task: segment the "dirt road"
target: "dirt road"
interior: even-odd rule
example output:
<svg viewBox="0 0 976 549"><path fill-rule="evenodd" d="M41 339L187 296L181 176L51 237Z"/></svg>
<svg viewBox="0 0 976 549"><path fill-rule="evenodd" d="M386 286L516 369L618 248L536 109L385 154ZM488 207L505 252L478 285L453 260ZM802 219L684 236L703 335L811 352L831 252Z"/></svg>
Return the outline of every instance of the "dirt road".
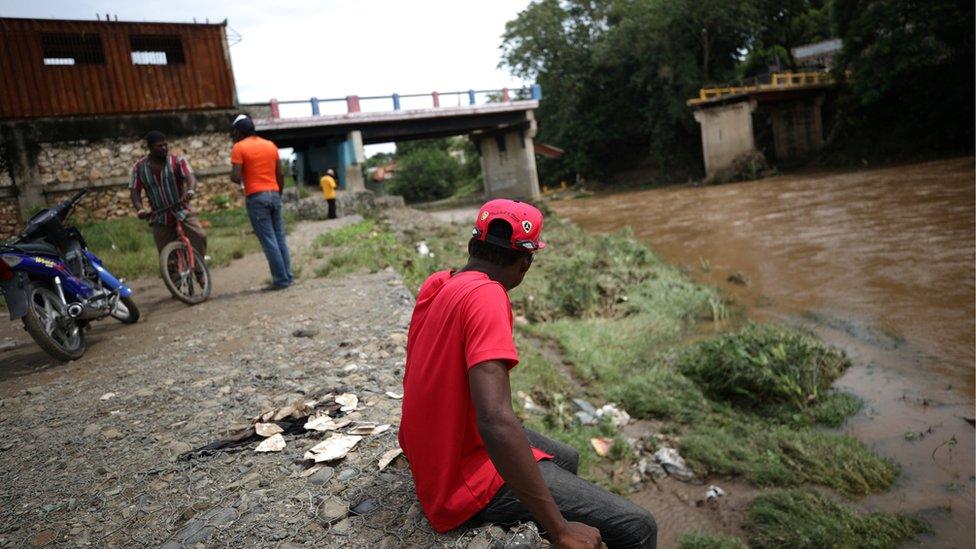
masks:
<svg viewBox="0 0 976 549"><path fill-rule="evenodd" d="M12 337L18 346L0 356L0 546L167 546L357 546L397 547L443 541L430 530L415 501L412 482L401 458L380 473L377 461L395 445L400 401L386 394L400 392L406 334L413 298L393 271L342 278L304 278L284 292L260 292L269 275L262 255L253 255L214 271L215 291L209 302L190 308L171 300L158 280L138 280L132 285L144 318L131 327L104 320L89 333L89 350L82 359L65 365L46 358L16 323L3 323L0 338ZM287 448L277 453L255 453L255 443L186 461L177 456L220 438L263 411L327 390L357 394L360 408L347 418L395 425L382 434L366 436L345 459L303 477L311 465L302 454L329 433L286 435ZM300 224L288 238L299 259L316 235L350 219Z"/></svg>

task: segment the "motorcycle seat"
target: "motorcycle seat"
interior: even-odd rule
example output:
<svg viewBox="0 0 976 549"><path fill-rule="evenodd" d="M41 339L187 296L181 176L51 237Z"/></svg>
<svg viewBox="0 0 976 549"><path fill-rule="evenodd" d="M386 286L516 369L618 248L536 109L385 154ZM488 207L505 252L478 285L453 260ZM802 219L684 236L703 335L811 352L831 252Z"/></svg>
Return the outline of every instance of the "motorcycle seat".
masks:
<svg viewBox="0 0 976 549"><path fill-rule="evenodd" d="M59 255L59 251L51 244L44 242L28 242L26 243L19 243L12 246L13 248L26 253L39 253L57 256Z"/></svg>

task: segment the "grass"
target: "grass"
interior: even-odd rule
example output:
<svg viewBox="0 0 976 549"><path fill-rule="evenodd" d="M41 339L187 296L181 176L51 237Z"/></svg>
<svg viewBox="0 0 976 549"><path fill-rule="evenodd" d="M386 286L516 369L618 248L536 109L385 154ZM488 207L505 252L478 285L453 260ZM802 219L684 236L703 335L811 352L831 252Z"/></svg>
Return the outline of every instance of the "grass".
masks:
<svg viewBox="0 0 976 549"><path fill-rule="evenodd" d="M832 383L851 364L844 354L819 342L813 336L769 325L750 324L736 332L722 335L690 348L678 360L678 370L697 383L708 398L726 402L745 409L759 410L772 406L786 405L790 409L801 411L825 397Z"/></svg>
<svg viewBox="0 0 976 549"><path fill-rule="evenodd" d="M78 225L89 246L103 261L109 270L117 276L131 278L157 275L160 262L148 223L133 216L106 220L88 221ZM211 257L210 266L222 266L249 253L260 251L260 244L253 234L246 211L242 207L217 212L200 214L201 220L211 224L206 230L208 242L208 253ZM286 226L290 224L290 218L286 216Z"/></svg>
<svg viewBox="0 0 976 549"><path fill-rule="evenodd" d="M756 497L749 506L746 526L750 546L758 548L789 547L798 549L831 547L882 548L895 547L900 543L928 529L920 519L887 513L859 514L818 492L806 490L791 490L762 494Z"/></svg>
<svg viewBox="0 0 976 549"><path fill-rule="evenodd" d="M851 364L844 355L808 334L766 325L747 324L734 331L703 337L702 323L721 328L739 322L718 290L694 283L625 233L594 237L551 215L544 230L551 249L539 254L523 284L509 294L514 312L529 321L515 330L522 361L512 373L513 402L528 426L580 450L581 475L618 491L626 487L633 453L610 425L582 426L574 422L571 398L579 395L596 403L616 402L636 418L664 420L663 430L678 439L678 449L698 474L740 477L760 487L824 486L851 497L888 489L899 469L853 438L823 428L839 426L862 405L854 396L830 389L832 382ZM367 220L318 238L322 258L316 274L321 276L394 267L414 293L431 271L462 266L466 257L466 226L440 227L411 232L401 240L379 221ZM684 537L681 547L739 547L738 540L696 534ZM599 435L618 439L610 456L598 457L588 442ZM547 410L542 414L522 409L525 394ZM434 255L421 258L413 246L422 239ZM554 357L540 345L554 345L562 356ZM566 362L569 372L562 371L556 361Z"/></svg>
<svg viewBox="0 0 976 549"><path fill-rule="evenodd" d="M698 532L686 533L680 537L678 547L680 549L744 549L745 545L739 539L734 537L710 535Z"/></svg>

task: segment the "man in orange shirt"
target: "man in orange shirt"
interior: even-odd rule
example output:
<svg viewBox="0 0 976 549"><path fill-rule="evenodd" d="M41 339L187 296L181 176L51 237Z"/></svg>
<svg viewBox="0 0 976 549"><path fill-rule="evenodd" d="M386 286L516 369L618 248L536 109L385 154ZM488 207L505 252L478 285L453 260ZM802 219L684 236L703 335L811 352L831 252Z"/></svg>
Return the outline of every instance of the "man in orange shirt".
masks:
<svg viewBox="0 0 976 549"><path fill-rule="evenodd" d="M269 264L273 280L269 289L284 289L294 283L282 212L281 192L284 180L277 147L273 142L256 136L254 122L245 115L240 115L234 120L232 135L235 143L231 153L232 170L231 178L233 182L242 184L246 198L246 207L253 229L260 242Z"/></svg>

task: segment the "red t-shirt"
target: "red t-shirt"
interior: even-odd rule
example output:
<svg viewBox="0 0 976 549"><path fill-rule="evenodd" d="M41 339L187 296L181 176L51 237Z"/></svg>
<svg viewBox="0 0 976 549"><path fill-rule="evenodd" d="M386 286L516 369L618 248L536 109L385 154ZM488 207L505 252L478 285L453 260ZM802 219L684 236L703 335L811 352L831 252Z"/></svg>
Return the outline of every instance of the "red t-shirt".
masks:
<svg viewBox="0 0 976 549"><path fill-rule="evenodd" d="M487 453L476 424L476 412L472 402L468 381L468 369L487 360L501 360L513 368L519 360L514 344L511 306L506 290L483 273L468 271L452 276L448 270L432 274L421 287L409 329L399 441L410 465L421 506L434 529L443 532L460 526L486 505L504 483ZM552 457L533 448L536 461Z"/></svg>

